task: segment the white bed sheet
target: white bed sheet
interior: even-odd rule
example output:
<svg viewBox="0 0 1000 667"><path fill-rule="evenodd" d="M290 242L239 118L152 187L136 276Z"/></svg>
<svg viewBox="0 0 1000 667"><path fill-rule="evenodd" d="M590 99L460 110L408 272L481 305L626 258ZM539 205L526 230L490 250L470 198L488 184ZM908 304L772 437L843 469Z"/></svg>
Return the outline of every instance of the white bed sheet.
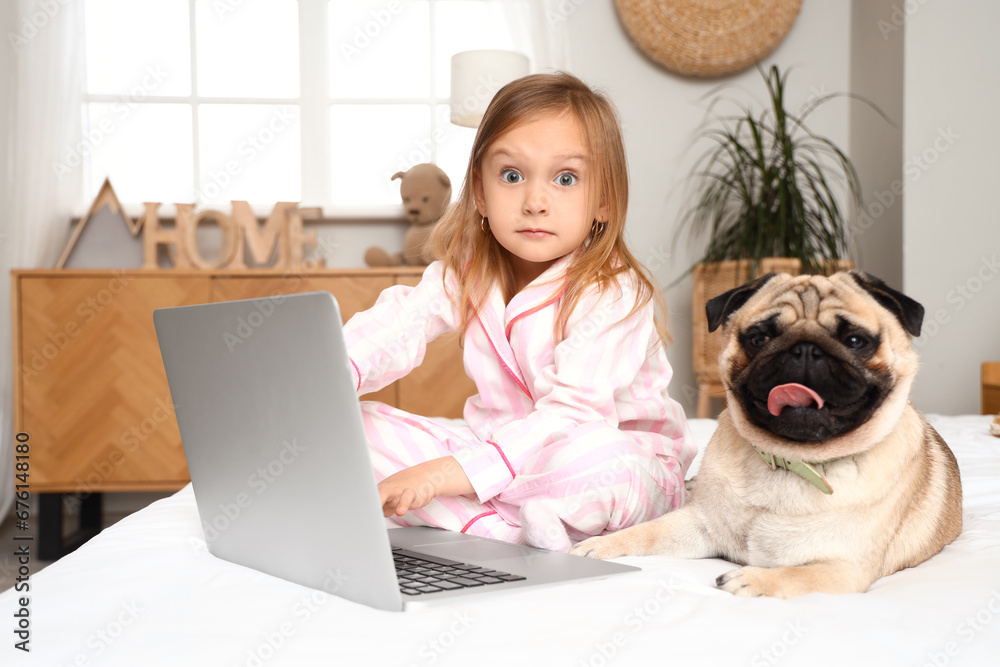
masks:
<svg viewBox="0 0 1000 667"><path fill-rule="evenodd" d="M31 654L13 649L17 594L12 590L0 595L1 664L154 666L415 665L556 665L601 667L615 665L810 665L913 665L1000 665L1000 440L988 435L989 416L930 417L955 451L963 473L965 526L960 538L928 562L877 581L866 594L840 595L813 594L792 600L740 599L713 587L716 576L735 566L719 559L687 560L665 557L622 558L643 571L611 578L467 599L443 606L401 613L381 612L216 559L207 552L190 486L110 527L86 545L31 578ZM695 419L691 424L702 449L716 423Z"/></svg>

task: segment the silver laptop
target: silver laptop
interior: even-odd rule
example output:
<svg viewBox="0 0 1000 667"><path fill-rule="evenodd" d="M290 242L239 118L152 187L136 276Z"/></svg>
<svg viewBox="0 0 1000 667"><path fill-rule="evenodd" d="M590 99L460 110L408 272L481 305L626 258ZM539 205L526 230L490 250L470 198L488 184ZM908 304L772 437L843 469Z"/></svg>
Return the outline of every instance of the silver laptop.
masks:
<svg viewBox="0 0 1000 667"><path fill-rule="evenodd" d="M338 305L330 292L307 293L155 310L155 327L209 552L220 558L380 609L397 610L466 595L503 591L525 586L605 576L637 570L631 566L567 555L434 528L418 527L388 529L381 508L358 401L350 373Z"/></svg>

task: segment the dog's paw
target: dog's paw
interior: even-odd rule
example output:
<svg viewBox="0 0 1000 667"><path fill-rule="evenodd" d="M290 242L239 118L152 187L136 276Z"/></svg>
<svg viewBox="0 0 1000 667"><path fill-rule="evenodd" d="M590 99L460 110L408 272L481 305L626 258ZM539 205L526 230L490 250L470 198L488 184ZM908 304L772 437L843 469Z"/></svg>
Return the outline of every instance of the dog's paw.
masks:
<svg viewBox="0 0 1000 667"><path fill-rule="evenodd" d="M757 597L762 596L785 597L779 593L780 587L775 579L775 574L773 570L759 567L749 566L728 571L716 578L716 587L741 597Z"/></svg>
<svg viewBox="0 0 1000 667"><path fill-rule="evenodd" d="M846 561L834 560L800 566L789 566L770 568L748 566L729 571L717 578L716 583L719 588L735 595L746 597L767 596L785 599L817 592L837 594L865 592L874 580L868 572L854 564Z"/></svg>
<svg viewBox="0 0 1000 667"><path fill-rule="evenodd" d="M574 555L598 559L611 559L623 556L631 555L628 542L617 533L609 535L589 538L579 543L569 552Z"/></svg>

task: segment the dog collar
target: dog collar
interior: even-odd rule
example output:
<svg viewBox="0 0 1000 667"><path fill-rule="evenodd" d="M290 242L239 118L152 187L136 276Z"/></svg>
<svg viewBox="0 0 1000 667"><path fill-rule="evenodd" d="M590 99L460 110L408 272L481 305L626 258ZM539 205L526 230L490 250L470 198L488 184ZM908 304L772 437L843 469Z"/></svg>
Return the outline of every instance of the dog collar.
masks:
<svg viewBox="0 0 1000 667"><path fill-rule="evenodd" d="M817 471L813 466L806 462L791 460L776 456L772 454L766 454L760 450L756 450L762 459L771 466L772 470L780 467L796 474L815 486L823 493L829 495L833 493L832 487L822 474Z"/></svg>

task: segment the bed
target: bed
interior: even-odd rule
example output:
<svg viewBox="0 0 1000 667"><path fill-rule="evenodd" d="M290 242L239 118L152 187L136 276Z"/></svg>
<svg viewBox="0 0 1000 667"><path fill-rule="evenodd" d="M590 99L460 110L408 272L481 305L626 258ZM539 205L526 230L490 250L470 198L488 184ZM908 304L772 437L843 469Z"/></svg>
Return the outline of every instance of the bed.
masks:
<svg viewBox="0 0 1000 667"><path fill-rule="evenodd" d="M643 570L610 578L465 599L455 603L402 613L381 612L217 559L207 552L191 486L124 519L30 579L30 654L14 649L19 594L11 589L0 595L0 616L4 622L0 663L55 666L84 665L261 666L296 665L557 665L599 667L614 665L885 665L889 666L1000 665L1000 439L989 435L990 416L928 417L954 449L963 474L965 528L957 540L924 564L877 581L866 594L838 595L814 594L791 600L737 598L714 587L714 578L734 565L718 559L686 560L667 557L621 558ZM692 428L702 450L716 424L712 420L692 420Z"/></svg>

